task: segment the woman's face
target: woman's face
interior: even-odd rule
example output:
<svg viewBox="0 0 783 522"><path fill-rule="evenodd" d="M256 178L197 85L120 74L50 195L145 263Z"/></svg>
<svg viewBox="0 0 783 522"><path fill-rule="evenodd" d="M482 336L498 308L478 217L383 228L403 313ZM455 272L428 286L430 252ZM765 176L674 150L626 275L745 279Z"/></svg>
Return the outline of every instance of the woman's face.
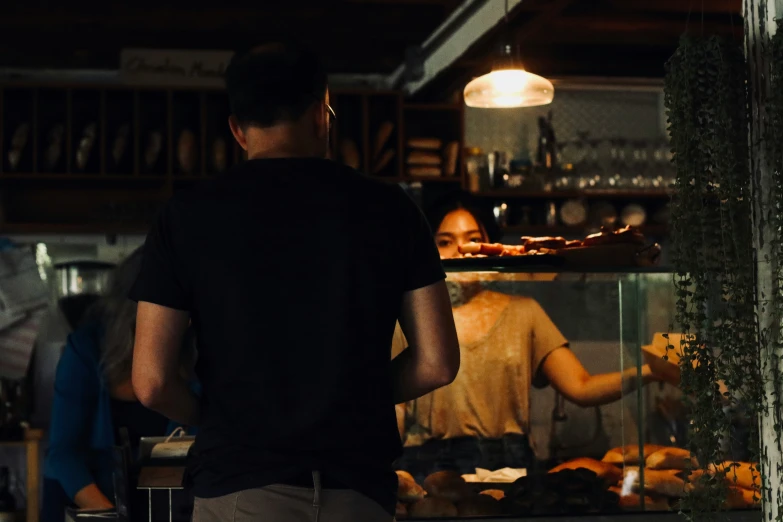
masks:
<svg viewBox="0 0 783 522"><path fill-rule="evenodd" d="M486 239L479 224L469 211L462 209L458 209L447 214L441 223L435 234L435 239L441 258L453 258L459 255L458 247L464 244L474 242L486 242Z"/></svg>

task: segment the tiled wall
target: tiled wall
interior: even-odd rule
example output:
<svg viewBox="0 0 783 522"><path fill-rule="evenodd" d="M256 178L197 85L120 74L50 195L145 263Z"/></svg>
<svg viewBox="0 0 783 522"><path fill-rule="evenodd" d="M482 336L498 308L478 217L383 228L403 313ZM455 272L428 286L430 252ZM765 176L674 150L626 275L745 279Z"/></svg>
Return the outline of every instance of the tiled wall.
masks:
<svg viewBox="0 0 783 522"><path fill-rule="evenodd" d="M495 150L511 153L513 158L519 158L528 153L531 158L535 157L538 135L538 118L552 112L556 139L561 142L577 139L580 132L587 132L592 139L624 138L634 140L656 139L665 135L664 117L661 102L661 93L653 91L642 92L611 90L606 91L557 89L553 103L549 106L515 109L487 109L465 108L465 146L482 148L486 153Z"/></svg>

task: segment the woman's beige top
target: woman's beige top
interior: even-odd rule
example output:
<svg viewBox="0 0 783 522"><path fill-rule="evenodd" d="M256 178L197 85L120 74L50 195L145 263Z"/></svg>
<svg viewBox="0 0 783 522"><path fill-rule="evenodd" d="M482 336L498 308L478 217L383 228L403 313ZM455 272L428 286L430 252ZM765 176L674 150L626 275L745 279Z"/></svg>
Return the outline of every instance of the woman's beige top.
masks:
<svg viewBox="0 0 783 522"><path fill-rule="evenodd" d="M546 379L537 374L542 362L553 350L567 345L567 341L541 307L534 299L484 292L484 301L499 303L495 321L487 321L480 312L460 313L462 308L470 307L470 303L454 310L461 355L461 367L458 375L453 383L407 405L405 446L417 446L430 439L466 437L498 438L506 434L524 434L529 432L529 394L532 384L541 387L546 385ZM407 344L398 326L394 339L392 356L396 356Z"/></svg>

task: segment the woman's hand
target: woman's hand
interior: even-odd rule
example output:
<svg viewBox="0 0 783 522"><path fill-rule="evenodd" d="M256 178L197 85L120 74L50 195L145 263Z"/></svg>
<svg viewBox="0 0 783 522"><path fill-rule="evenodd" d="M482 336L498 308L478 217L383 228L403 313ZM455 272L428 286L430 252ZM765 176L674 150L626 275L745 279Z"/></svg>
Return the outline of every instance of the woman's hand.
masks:
<svg viewBox="0 0 783 522"><path fill-rule="evenodd" d="M74 501L80 509L110 509L114 508L114 504L102 493L95 483L93 483L86 486L76 493Z"/></svg>

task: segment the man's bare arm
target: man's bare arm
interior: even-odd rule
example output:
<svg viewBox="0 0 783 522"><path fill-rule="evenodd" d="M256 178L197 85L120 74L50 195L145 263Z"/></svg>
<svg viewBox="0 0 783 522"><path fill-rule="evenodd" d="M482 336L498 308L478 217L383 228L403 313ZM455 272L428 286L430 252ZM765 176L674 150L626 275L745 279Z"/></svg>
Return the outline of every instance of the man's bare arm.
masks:
<svg viewBox="0 0 783 522"><path fill-rule="evenodd" d="M181 353L182 339L189 322L189 312L174 309L146 302L139 302L137 312L137 321L132 371L132 382L134 391L139 401L147 407L164 415L171 420L189 426L197 425L199 421L199 400L191 390L181 372Z"/></svg>
<svg viewBox="0 0 783 522"><path fill-rule="evenodd" d="M392 360L392 372L394 396L395 403L403 403L420 397L452 382L458 373L460 362L459 345L448 293L444 280L431 285L405 293L399 323L408 341L409 347Z"/></svg>

